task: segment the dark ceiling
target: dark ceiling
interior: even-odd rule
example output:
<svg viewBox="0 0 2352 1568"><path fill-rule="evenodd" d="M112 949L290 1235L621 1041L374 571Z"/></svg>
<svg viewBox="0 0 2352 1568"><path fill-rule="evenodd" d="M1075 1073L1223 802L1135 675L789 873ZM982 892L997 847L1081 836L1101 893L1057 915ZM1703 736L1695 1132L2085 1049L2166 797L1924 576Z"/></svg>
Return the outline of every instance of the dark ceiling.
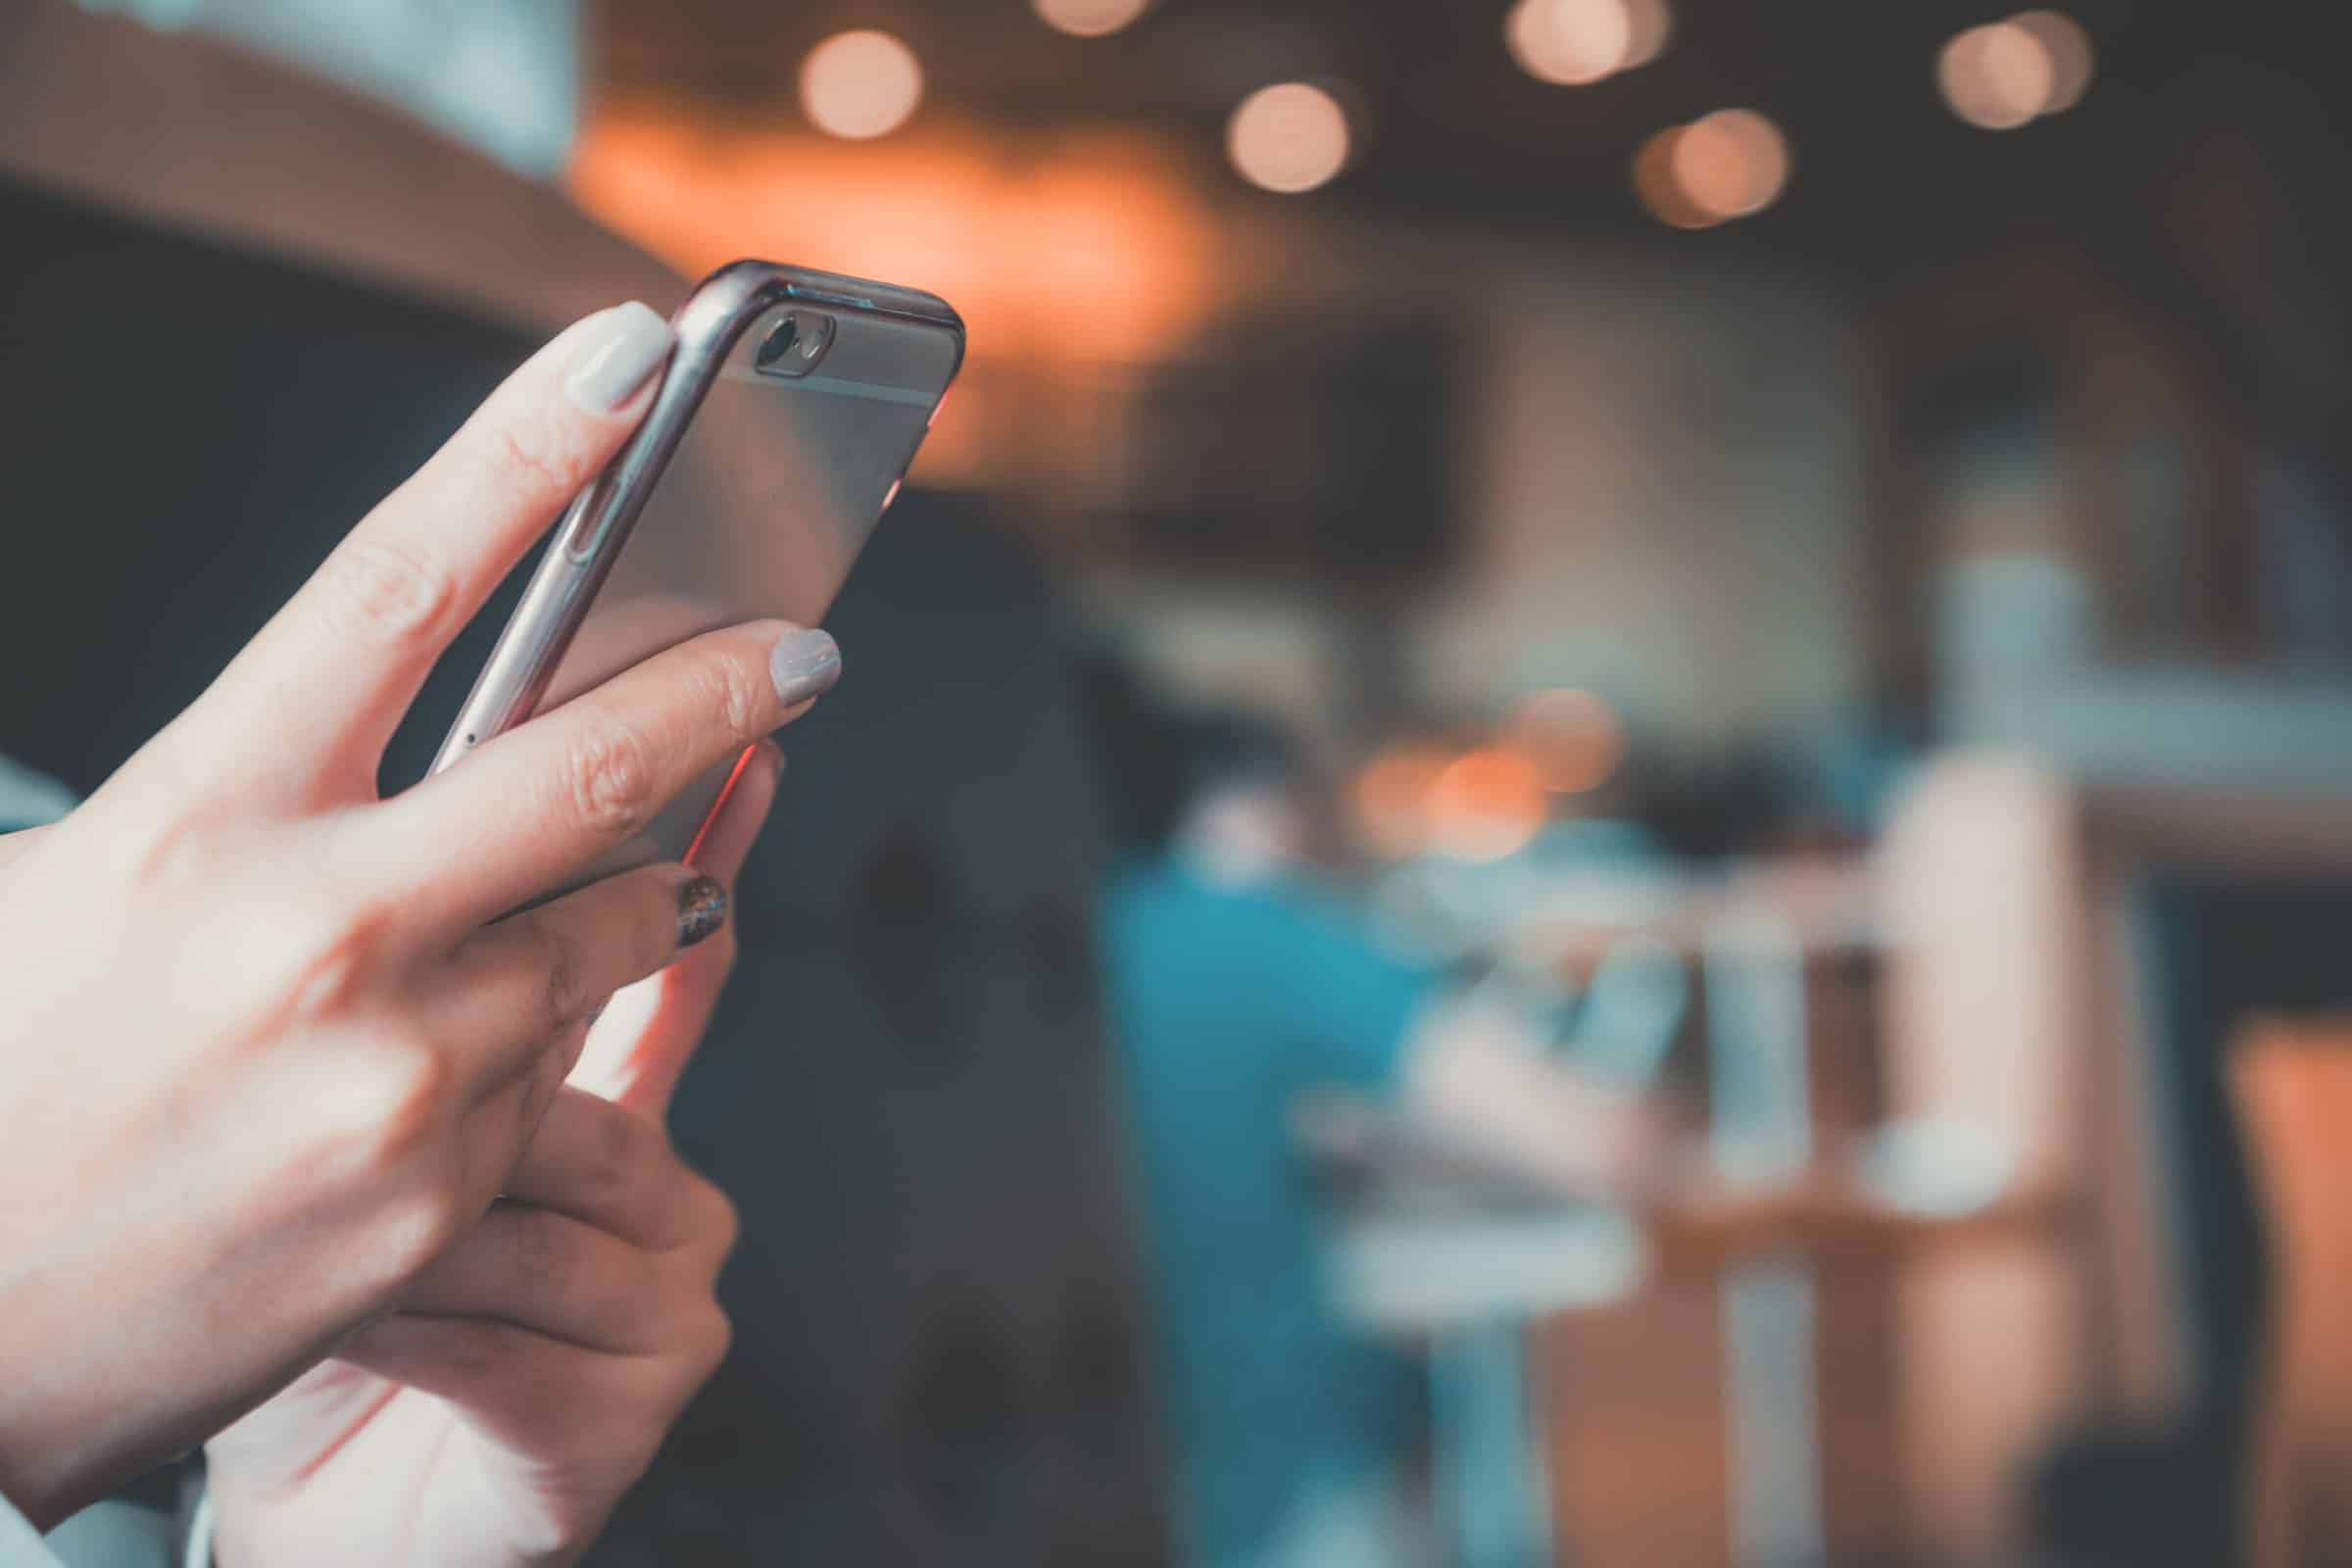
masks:
<svg viewBox="0 0 2352 1568"><path fill-rule="evenodd" d="M2100 72L2080 108L2011 133L1966 127L1941 105L1932 75L1938 47L1957 30L2017 9L1987 0L1679 0L1673 43L1656 63L1587 88L1544 85L1519 72L1499 41L1504 0L1162 0L1136 24L1106 39L1068 38L1044 26L1023 0L600 0L593 46L595 89L684 97L724 113L799 125L795 74L809 45L842 26L885 26L914 46L929 76L925 113L956 112L1010 124L1143 123L1176 131L1214 157L1229 111L1251 88L1289 76L1340 76L1359 89L1371 131L1355 168L1308 202L1333 210L1519 225L1656 231L1629 190L1628 158L1652 130L1730 104L1757 107L1781 122L1794 148L1795 176L1783 202L1762 217L1721 232L1741 244L1858 242L1914 210L1962 220L2100 204L2143 172L2181 128L2230 106L2278 121L2279 144L2299 148L2319 172L2340 169L2343 151L2325 121L2338 54L2328 46L2332 7L2299 0L2076 0L2069 8L2093 35Z"/></svg>

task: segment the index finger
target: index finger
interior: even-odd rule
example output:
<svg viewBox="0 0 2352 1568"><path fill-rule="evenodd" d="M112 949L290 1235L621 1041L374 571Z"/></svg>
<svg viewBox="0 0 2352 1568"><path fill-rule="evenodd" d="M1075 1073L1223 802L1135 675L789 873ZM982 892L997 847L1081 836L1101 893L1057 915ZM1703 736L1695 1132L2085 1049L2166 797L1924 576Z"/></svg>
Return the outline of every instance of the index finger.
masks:
<svg viewBox="0 0 2352 1568"><path fill-rule="evenodd" d="M364 812L381 886L400 889L425 921L445 920L467 930L534 900L638 836L660 810L701 776L788 721L837 679L841 660L832 639L822 631L760 621L705 634L677 645L479 747L465 761Z"/></svg>
<svg viewBox="0 0 2352 1568"><path fill-rule="evenodd" d="M354 785L371 781L383 747L437 658L514 565L612 456L643 416L654 375L675 341L669 325L646 305L632 302L588 317L555 337L508 378L419 470L371 511L172 729L203 731L203 766L177 770L223 788L311 791L324 773Z"/></svg>

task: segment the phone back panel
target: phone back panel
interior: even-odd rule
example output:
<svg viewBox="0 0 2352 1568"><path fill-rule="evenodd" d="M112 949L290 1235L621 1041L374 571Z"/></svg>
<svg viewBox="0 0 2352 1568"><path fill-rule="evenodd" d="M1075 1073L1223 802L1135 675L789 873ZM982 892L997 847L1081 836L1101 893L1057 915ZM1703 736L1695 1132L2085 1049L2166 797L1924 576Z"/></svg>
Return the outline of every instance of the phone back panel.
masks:
<svg viewBox="0 0 2352 1568"><path fill-rule="evenodd" d="M698 348L723 353L697 409L531 710L544 711L678 643L717 627L764 617L818 624L913 458L961 355L960 335L938 323L792 297L760 310L729 343L695 344L692 305L681 316L681 357ZM734 773L729 759L665 807L640 839L589 868L582 882L651 860L686 858ZM763 372L756 360L773 325L787 315L832 320L831 343L812 370L797 378ZM578 513L563 523L540 572L562 573L564 554L588 542L574 537Z"/></svg>

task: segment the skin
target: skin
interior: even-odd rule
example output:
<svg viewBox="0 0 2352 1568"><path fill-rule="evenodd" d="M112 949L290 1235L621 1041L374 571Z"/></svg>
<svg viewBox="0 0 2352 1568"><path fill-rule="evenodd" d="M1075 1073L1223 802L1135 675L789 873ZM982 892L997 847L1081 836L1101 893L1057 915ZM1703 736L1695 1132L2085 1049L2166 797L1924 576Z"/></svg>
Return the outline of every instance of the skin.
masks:
<svg viewBox="0 0 2352 1568"><path fill-rule="evenodd" d="M535 1564L571 1561L651 1459L664 1432L725 1354L730 1331L711 1290L737 1230L732 1204L677 1157L662 1127L670 1090L701 1036L735 953L730 925L653 979L623 992L590 1033L587 1049L488 1213L407 1290L395 1314L359 1331L328 1360L207 1445L208 1482L218 1512L215 1551L220 1564ZM703 848L700 869L731 883L772 798L780 758L767 746L748 769Z"/></svg>
<svg viewBox="0 0 2352 1568"><path fill-rule="evenodd" d="M62 823L0 843L0 1096L12 1123L0 1154L0 1493L43 1527L285 1393L219 1446L223 1564L333 1560L540 1563L575 1556L725 1342L709 1284L733 1228L720 1200L676 1162L658 1124L667 1080L701 1026L725 950L683 966L598 1030L598 1081L625 1086L617 1106L566 1088L599 1004L676 957L683 865L650 865L508 917L635 832L694 776L799 715L768 674L782 623L731 627L682 644L482 746L461 765L388 801L373 786L382 748L439 653L645 412L650 383L610 413L566 390L611 333L591 317L528 361L413 478L371 513L200 699ZM771 759L727 818L736 861L773 786ZM377 1560L320 1499L398 1521Z"/></svg>

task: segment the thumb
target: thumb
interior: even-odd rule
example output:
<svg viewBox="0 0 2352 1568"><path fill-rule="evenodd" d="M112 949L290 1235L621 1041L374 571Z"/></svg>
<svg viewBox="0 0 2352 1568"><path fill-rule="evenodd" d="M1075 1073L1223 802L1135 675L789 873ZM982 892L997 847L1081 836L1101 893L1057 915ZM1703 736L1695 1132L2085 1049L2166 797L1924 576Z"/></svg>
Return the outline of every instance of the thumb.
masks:
<svg viewBox="0 0 2352 1568"><path fill-rule="evenodd" d="M677 1082L699 1045L737 951L737 924L732 917L710 940L687 952L664 971L617 994L590 1035L580 1062L570 1080L657 1122L663 1120ZM688 857L696 868L719 881L732 898L737 876L769 812L783 766L782 752L771 742L763 742L747 752L714 817Z"/></svg>

